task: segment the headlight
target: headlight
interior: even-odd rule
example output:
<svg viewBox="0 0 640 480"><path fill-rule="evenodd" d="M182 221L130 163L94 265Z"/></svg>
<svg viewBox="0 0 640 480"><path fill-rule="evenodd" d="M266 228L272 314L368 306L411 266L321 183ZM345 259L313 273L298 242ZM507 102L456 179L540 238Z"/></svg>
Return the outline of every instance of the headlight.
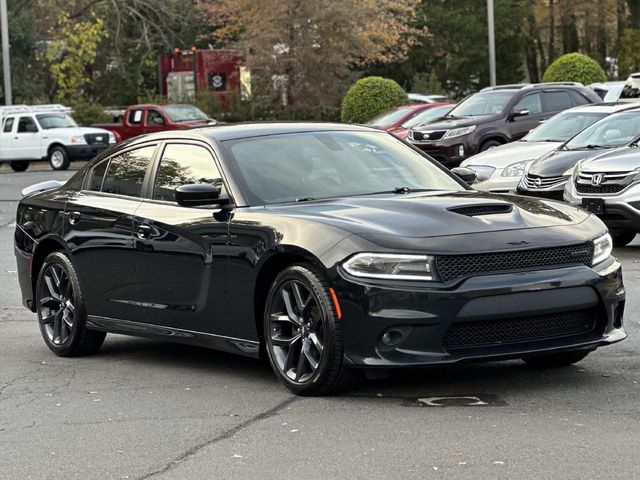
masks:
<svg viewBox="0 0 640 480"><path fill-rule="evenodd" d="M581 169L582 161L579 161L573 169L571 173L572 180L574 183L579 174Z"/></svg>
<svg viewBox="0 0 640 480"><path fill-rule="evenodd" d="M433 281L437 279L434 266L434 257L426 255L391 254L371 253L360 253L352 257L343 264L343 268L350 274L357 277L362 277L382 279L412 280Z"/></svg>
<svg viewBox="0 0 640 480"><path fill-rule="evenodd" d="M611 254L613 245L612 243L612 239L609 233L607 233L593 240L594 248L594 252L593 256L592 265L596 265L607 259Z"/></svg>
<svg viewBox="0 0 640 480"><path fill-rule="evenodd" d="M452 129L446 132L444 136L443 135L443 139L452 138L461 136L466 135L472 132L476 129L476 126L468 126L470 127L465 127Z"/></svg>
<svg viewBox="0 0 640 480"><path fill-rule="evenodd" d="M509 165L503 170L501 176L506 177L520 177L524 175L525 168L529 161L521 161Z"/></svg>
<svg viewBox="0 0 640 480"><path fill-rule="evenodd" d="M85 144L86 142L84 137L82 136L72 136L70 140L70 143L73 144Z"/></svg>

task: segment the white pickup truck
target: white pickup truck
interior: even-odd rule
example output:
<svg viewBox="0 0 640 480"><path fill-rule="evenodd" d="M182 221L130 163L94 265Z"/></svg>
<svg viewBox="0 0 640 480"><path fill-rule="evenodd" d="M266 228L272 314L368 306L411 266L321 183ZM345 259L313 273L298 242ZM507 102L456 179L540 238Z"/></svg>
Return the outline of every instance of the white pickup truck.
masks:
<svg viewBox="0 0 640 480"><path fill-rule="evenodd" d="M115 135L104 129L89 127L79 127L71 116L71 109L60 105L50 105L30 106L23 105L19 106L0 107L0 163L9 162L13 171L23 171L27 169L30 161L48 160L53 170L66 170L72 160L86 160L90 159L116 142Z"/></svg>

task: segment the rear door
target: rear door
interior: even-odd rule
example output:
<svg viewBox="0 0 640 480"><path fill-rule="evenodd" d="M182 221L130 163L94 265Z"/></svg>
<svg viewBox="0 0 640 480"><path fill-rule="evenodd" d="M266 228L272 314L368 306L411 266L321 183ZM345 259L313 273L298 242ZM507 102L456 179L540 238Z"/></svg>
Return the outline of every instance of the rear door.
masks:
<svg viewBox="0 0 640 480"><path fill-rule="evenodd" d="M546 90L542 92L543 108L549 118L559 112L573 107L576 103L568 90Z"/></svg>
<svg viewBox="0 0 640 480"><path fill-rule="evenodd" d="M541 94L537 92L525 95L513 106L508 127L513 140L517 140L525 136L531 130L537 127L541 121L547 118L543 110ZM518 112L522 112L528 110L528 114L519 116L515 115Z"/></svg>
<svg viewBox="0 0 640 480"><path fill-rule="evenodd" d="M74 264L76 268L89 314L136 321L136 305L139 300L134 267L133 214L141 203L142 188L150 170L150 165L157 148L156 144L149 144L118 153L96 164L88 174L82 190L68 200L65 211L65 238L70 247Z"/></svg>
<svg viewBox="0 0 640 480"><path fill-rule="evenodd" d="M223 335L234 335L234 328L230 320L227 269L228 258L227 253L228 229L230 212L219 208L179 206L175 201L174 190L180 185L196 183L208 183L216 185L224 192L225 188L222 176L214 158L213 151L205 144L172 141L165 144L153 177L154 181L146 198L136 212L134 220L134 240L141 304L138 315L141 322Z"/></svg>
<svg viewBox="0 0 640 480"><path fill-rule="evenodd" d="M15 123L15 116L8 116L4 117L0 131L0 159L9 160L13 158L13 152L11 147L13 139L13 131Z"/></svg>

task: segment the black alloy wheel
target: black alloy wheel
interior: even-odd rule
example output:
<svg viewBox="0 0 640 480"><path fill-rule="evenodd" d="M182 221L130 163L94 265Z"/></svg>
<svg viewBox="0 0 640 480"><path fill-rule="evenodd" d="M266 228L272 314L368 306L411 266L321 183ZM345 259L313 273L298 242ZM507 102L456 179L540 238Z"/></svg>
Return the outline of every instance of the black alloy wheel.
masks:
<svg viewBox="0 0 640 480"><path fill-rule="evenodd" d="M39 273L36 289L36 306L41 333L46 344L58 356L76 356L93 354L100 348L106 335L104 332L91 331L86 328L86 313L76 274L69 259L62 252L54 252L47 257Z"/></svg>
<svg viewBox="0 0 640 480"><path fill-rule="evenodd" d="M348 383L351 372L343 366L341 327L331 298L326 280L323 275L312 267L305 265L294 265L281 272L275 280L267 297L264 322L264 335L270 364L279 380L294 393L301 395L322 395L340 390Z"/></svg>

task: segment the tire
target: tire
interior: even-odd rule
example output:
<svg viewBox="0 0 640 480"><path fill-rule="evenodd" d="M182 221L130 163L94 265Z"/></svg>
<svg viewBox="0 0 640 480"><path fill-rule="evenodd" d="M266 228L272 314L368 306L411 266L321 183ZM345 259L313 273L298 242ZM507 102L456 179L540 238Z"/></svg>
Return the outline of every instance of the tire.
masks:
<svg viewBox="0 0 640 480"><path fill-rule="evenodd" d="M64 147L60 146L55 146L49 149L48 160L53 170L65 170L69 168L70 163L67 152Z"/></svg>
<svg viewBox="0 0 640 480"><path fill-rule="evenodd" d="M68 257L63 252L54 252L47 256L38 275L36 287L36 302L39 326L43 338L48 348L60 357L69 357L89 355L96 353L100 348L104 341L106 333L88 330L86 326L87 314L77 276L73 266Z"/></svg>
<svg viewBox="0 0 640 480"><path fill-rule="evenodd" d="M345 388L351 380L352 371L344 366L343 357L342 327L336 313L326 278L320 271L310 265L302 264L288 267L279 274L273 283L267 297L264 314L264 342L269 362L276 376L283 385L295 394L303 396L324 395L337 392Z"/></svg>
<svg viewBox="0 0 640 480"><path fill-rule="evenodd" d="M21 172L26 171L29 165L29 161L11 161L10 163L10 167L16 172Z"/></svg>
<svg viewBox="0 0 640 480"><path fill-rule="evenodd" d="M611 234L614 246L618 247L622 247L626 246L633 241L636 235L636 232L629 230L622 230L620 231L612 231Z"/></svg>
<svg viewBox="0 0 640 480"><path fill-rule="evenodd" d="M567 352L522 358L524 362L531 366L539 368L555 368L567 366L578 362L584 359L591 351L572 351Z"/></svg>
<svg viewBox="0 0 640 480"><path fill-rule="evenodd" d="M481 145L478 151L479 152L483 152L492 148L502 145L501 141L495 140L485 140Z"/></svg>

